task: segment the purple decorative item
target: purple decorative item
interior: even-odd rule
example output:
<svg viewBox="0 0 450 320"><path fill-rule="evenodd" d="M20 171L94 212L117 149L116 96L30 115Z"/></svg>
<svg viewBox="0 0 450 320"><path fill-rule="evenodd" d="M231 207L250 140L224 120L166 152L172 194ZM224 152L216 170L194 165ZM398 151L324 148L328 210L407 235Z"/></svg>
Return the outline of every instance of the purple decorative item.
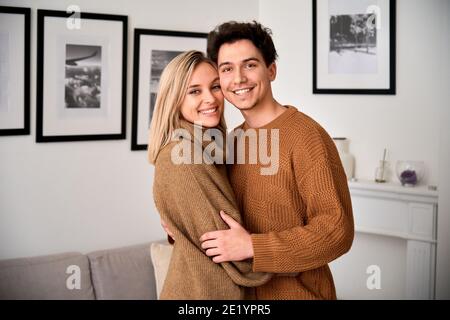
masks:
<svg viewBox="0 0 450 320"><path fill-rule="evenodd" d="M404 170L400 175L400 180L402 184L403 185L408 184L415 185L417 182L417 176L415 171L413 170Z"/></svg>
<svg viewBox="0 0 450 320"><path fill-rule="evenodd" d="M419 184L419 183L423 177L424 171L424 161L398 161L396 166L396 170L397 176L403 186L408 187L413 187Z"/></svg>

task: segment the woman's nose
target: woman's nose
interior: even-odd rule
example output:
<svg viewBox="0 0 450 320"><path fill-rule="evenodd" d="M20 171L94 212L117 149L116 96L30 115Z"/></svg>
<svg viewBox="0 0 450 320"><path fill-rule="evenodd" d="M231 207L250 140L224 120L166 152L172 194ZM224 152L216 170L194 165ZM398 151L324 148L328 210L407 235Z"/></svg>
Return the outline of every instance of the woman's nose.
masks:
<svg viewBox="0 0 450 320"><path fill-rule="evenodd" d="M210 103L208 104L215 102L216 99L212 92L209 90L205 90L204 92L203 101L206 103Z"/></svg>

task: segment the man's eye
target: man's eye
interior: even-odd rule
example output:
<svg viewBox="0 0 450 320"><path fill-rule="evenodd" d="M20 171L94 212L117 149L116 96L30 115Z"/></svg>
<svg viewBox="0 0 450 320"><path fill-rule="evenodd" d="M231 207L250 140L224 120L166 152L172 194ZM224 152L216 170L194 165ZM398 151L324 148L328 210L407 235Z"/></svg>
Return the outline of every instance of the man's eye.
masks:
<svg viewBox="0 0 450 320"><path fill-rule="evenodd" d="M250 64L247 64L247 68L251 69L252 68L256 67L256 64L252 63L248 63Z"/></svg>
<svg viewBox="0 0 450 320"><path fill-rule="evenodd" d="M214 90L220 90L221 88L221 86L219 85L215 85L211 88Z"/></svg>
<svg viewBox="0 0 450 320"><path fill-rule="evenodd" d="M229 67L224 67L226 68L222 68L221 71L222 72L227 72L231 71L231 68Z"/></svg>

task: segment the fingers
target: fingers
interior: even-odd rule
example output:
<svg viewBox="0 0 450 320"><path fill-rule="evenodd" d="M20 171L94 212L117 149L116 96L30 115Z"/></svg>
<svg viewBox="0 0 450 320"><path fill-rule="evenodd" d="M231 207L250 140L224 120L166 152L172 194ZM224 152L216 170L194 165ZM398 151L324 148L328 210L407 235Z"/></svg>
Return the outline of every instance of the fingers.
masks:
<svg viewBox="0 0 450 320"><path fill-rule="evenodd" d="M237 222L230 216L223 211L220 211L220 214L222 218L227 224L230 228L239 227L241 227L241 225Z"/></svg>
<svg viewBox="0 0 450 320"><path fill-rule="evenodd" d="M226 261L226 259L224 259L222 255L218 255L212 258L213 263L214 262L217 263L221 263Z"/></svg>
<svg viewBox="0 0 450 320"><path fill-rule="evenodd" d="M207 249L205 252L206 255L212 257L210 256L215 256L220 255L220 252L218 248L214 248L210 249Z"/></svg>
<svg viewBox="0 0 450 320"><path fill-rule="evenodd" d="M209 241L205 241L201 243L201 248L204 249L216 248L217 246L217 241L213 240L207 240Z"/></svg>
<svg viewBox="0 0 450 320"><path fill-rule="evenodd" d="M175 240L175 238L173 234L170 230L168 226L165 221L161 219L161 225L164 230L171 238Z"/></svg>
<svg viewBox="0 0 450 320"><path fill-rule="evenodd" d="M199 242L203 242L208 240L212 240L217 238L220 232L221 231L211 231L213 232L208 232L202 235L199 240L201 241Z"/></svg>

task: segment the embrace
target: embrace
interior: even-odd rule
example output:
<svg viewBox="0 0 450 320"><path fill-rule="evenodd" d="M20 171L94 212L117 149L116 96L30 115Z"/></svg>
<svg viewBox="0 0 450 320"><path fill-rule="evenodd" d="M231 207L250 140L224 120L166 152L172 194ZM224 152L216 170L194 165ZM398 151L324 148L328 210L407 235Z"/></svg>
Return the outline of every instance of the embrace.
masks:
<svg viewBox="0 0 450 320"><path fill-rule="evenodd" d="M328 264L351 249L354 235L352 207L346 176L333 140L319 124L293 106L280 104L273 96L271 83L275 80L277 73L276 61L277 55L269 30L256 21L249 23L229 22L221 24L209 33L207 56L197 51L185 52L174 58L163 71L150 129L148 156L155 169L153 189L154 200L164 228L173 241L173 252L160 299L336 299L336 290ZM224 115L224 98L241 111L245 121L228 135Z"/></svg>

